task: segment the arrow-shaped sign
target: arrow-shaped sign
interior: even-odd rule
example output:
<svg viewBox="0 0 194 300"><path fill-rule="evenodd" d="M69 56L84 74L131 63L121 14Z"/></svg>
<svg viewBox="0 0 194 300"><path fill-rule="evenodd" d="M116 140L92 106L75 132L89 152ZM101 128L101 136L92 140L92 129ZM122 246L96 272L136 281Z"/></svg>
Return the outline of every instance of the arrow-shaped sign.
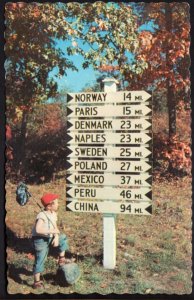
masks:
<svg viewBox="0 0 194 300"><path fill-rule="evenodd" d="M109 104L111 105L91 106L85 106L87 105L81 106L71 106L71 108L67 107L67 114L68 118L89 117L93 118L106 117L121 117L125 116L130 117L139 117L144 116L151 115L152 110L150 105L141 104L133 105L115 105Z"/></svg>
<svg viewBox="0 0 194 300"><path fill-rule="evenodd" d="M100 213L104 213L125 214L146 215L151 215L152 213L152 205L150 205L150 202L143 202L139 203L129 202L122 202L104 201L102 202L98 201L92 202L94 201L78 201L74 200L72 201L67 201L66 204L66 210L68 211L79 212Z"/></svg>
<svg viewBox="0 0 194 300"><path fill-rule="evenodd" d="M131 186L135 187L140 186L148 187L151 186L152 182L152 177L149 173L135 174L131 175L129 174L119 174L107 173L101 174L73 173L68 173L66 176L66 183L69 184L96 186L96 185L107 186L126 186L130 187Z"/></svg>
<svg viewBox="0 0 194 300"><path fill-rule="evenodd" d="M67 144L78 144L82 145L87 144L123 144L128 145L132 144L136 144L138 145L142 144L146 144L152 140L152 134L147 132L140 132L126 133L110 132L96 133L88 132L90 133L83 132L85 133L75 132L70 132L67 134L66 141L67 139Z"/></svg>
<svg viewBox="0 0 194 300"><path fill-rule="evenodd" d="M139 147L115 147L109 146L99 147L92 147L78 146L70 145L68 149L67 150L67 157L79 157L86 158L90 157L97 158L95 157L102 158L123 158L127 159L136 158L142 159L151 157L152 152L146 147L141 146Z"/></svg>
<svg viewBox="0 0 194 300"><path fill-rule="evenodd" d="M118 161L109 159L101 161L97 160L81 160L71 158L67 160L66 167L69 171L82 171L89 172L87 171L96 172L121 172L128 173L133 172L140 173L149 171L152 167L151 162L147 162L143 160L139 161Z"/></svg>
<svg viewBox="0 0 194 300"><path fill-rule="evenodd" d="M152 193L150 188L148 187L143 187L127 189L122 187L123 188L113 187L89 187L71 186L67 185L66 192L66 197L69 198L69 197L77 199L90 199L121 200L130 200L147 201L152 200Z"/></svg>
<svg viewBox="0 0 194 300"><path fill-rule="evenodd" d="M88 103L92 104L105 103L123 103L140 102L144 102L150 99L151 95L145 91L121 91L119 92L107 92L109 93L103 92L96 92L76 93L68 93L67 96L67 104L73 104Z"/></svg>
<svg viewBox="0 0 194 300"><path fill-rule="evenodd" d="M130 130L144 130L148 129L151 130L152 124L152 120L143 118L137 119L115 119L107 118L102 120L92 119L83 120L77 119L72 119L67 121L67 129L72 131L75 130L89 131L102 130L123 130L121 131Z"/></svg>

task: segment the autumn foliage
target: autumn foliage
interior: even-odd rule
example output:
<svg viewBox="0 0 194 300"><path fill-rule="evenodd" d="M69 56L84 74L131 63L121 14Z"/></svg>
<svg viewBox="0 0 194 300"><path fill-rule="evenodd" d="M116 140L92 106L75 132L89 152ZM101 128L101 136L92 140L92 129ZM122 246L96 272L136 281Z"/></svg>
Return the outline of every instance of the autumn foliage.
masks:
<svg viewBox="0 0 194 300"><path fill-rule="evenodd" d="M35 133L40 143L40 137L44 137L45 145L50 146L50 138L61 136L62 129L65 125L65 116L59 107L45 105L50 97L55 98L58 92L58 82L50 74L56 69L58 79L65 75L69 69L76 71L74 56L79 55L83 57L82 68L87 68L91 66L103 75L112 75L119 79L123 89L132 90L145 90L153 94L154 108L163 112L164 102L167 102L168 125L162 130L168 132L168 136L154 139L154 149L155 161L161 159L169 163L168 172L189 173L190 163L190 146L187 140L180 140L177 131L178 112L183 105L190 110L190 76L189 72L190 60L189 54L190 38L189 7L186 2L175 2L127 3L121 2L117 4L98 1L94 3L82 3L70 2L66 4L58 3L7 3L5 12L6 24L5 38L6 40L5 51L7 58L5 66L6 70L6 93L7 119L14 131L13 144L15 145L14 154L17 159L16 169L21 169L28 165L27 161L30 156L29 145L33 144ZM68 42L62 51L57 45L58 41ZM44 106L44 113L36 114L36 106ZM161 92L166 95L157 102L156 94ZM32 156L30 168L36 159L40 162L38 155ZM15 148L17 141L20 146L20 150ZM54 163L55 159L48 159Z"/></svg>

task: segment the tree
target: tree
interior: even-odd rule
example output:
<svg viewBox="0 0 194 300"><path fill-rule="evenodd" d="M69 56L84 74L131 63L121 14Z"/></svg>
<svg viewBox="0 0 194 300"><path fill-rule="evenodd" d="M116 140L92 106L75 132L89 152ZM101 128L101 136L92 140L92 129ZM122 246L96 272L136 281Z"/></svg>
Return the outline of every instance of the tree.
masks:
<svg viewBox="0 0 194 300"><path fill-rule="evenodd" d="M107 72L114 71L114 75L122 79L125 74L132 72L137 73L146 67L146 63L136 60L134 64L136 68L132 67L131 62L138 47L138 34L137 17L133 12L131 5L127 3L112 3L96 2L94 3L84 3L82 4L68 3L67 6L69 14L74 20L72 24L77 36L74 41L75 49L69 48L69 54L71 55L77 53L75 52L82 54L85 59L82 67L86 68L92 65L95 69ZM89 45L89 50L85 50L85 44ZM111 71L106 69L111 68Z"/></svg>
<svg viewBox="0 0 194 300"><path fill-rule="evenodd" d="M187 3L179 3L147 3L142 4L142 23L152 20L155 25L155 32L141 31L139 35L140 43L140 47L137 52L137 59L147 62L147 67L143 72L136 76L131 78L131 73L127 76L132 79L131 86L135 88L150 87L153 91L165 88L167 92L167 97L169 117L169 139L176 135L176 105L181 100L189 101L190 82L189 75L189 64L190 66L189 49L190 42L189 31L190 27L189 22L189 7Z"/></svg>
<svg viewBox="0 0 194 300"><path fill-rule="evenodd" d="M115 77L119 78L123 83L128 82L128 89L146 89L152 91L157 91L160 89L166 89L169 115L169 138L173 137L176 133L176 104L181 100L188 101L190 89L189 70L190 61L189 54L190 37L189 36L189 7L187 3L144 3L132 4L124 3L114 4L100 3L99 2L92 4L83 4L80 14L71 3L73 13L78 16L76 25L85 28L85 34L86 40L91 46L91 50L83 54L85 58L84 68L91 64L104 74L111 74ZM153 26L146 30L142 30L141 26L149 22ZM82 34L80 34L78 38L82 38Z"/></svg>
<svg viewBox="0 0 194 300"><path fill-rule="evenodd" d="M30 3L7 3L5 16L6 20L6 27L5 36L6 40L5 51L7 57L6 64L6 93L7 117L9 122L19 121L20 127L20 148L16 156L18 159L18 165L24 157L25 149L25 139L27 132L27 119L34 106L46 100L50 97L54 96L57 90L57 83L49 75L52 70L57 67L59 76L63 76L68 68L76 69L73 64L61 50L56 47L56 38L69 39L71 35L69 31L69 25L65 20L65 11L60 9L59 5Z"/></svg>
<svg viewBox="0 0 194 300"><path fill-rule="evenodd" d="M190 60L189 53L190 39L189 32L190 28L189 19L189 5L186 3L152 3L142 4L142 22L152 20L156 27L155 32L151 33L146 31L141 32L142 45L137 56L141 59L147 61L148 67L143 73L137 76L134 81L137 88L143 83L153 88L151 90L160 90L165 89L167 99L169 122L169 139L161 142L164 142L164 149L157 149L160 157L167 159L169 164L167 172L184 175L189 173L191 163L190 154L191 153L189 144L186 142L180 142L176 134L176 112L178 104L183 101L188 104L190 101L189 91L190 93L190 85L189 70Z"/></svg>
<svg viewBox="0 0 194 300"><path fill-rule="evenodd" d="M24 155L26 129L28 116L35 104L46 101L50 97L54 97L57 92L57 84L51 76L51 71L57 67L59 76L63 76L69 68L76 70L73 62L67 57L79 54L84 56L83 69L92 64L95 69L113 74L124 83L128 82L128 89L142 89L154 90L166 88L168 92L168 99L169 113L171 120L169 124L169 135L173 136L176 130L175 105L176 99L187 98L189 93L189 30L188 5L184 3L126 3L122 2L116 3L110 2L106 3L98 1L94 3L52 3L41 4L33 3L29 4L23 3L6 3L6 53L7 57L6 68L7 119L14 121L16 117L20 119L21 150L18 154L19 162ZM155 31L147 30L141 30L141 25L148 20L152 21ZM57 41L62 39L70 43L62 52L57 45Z"/></svg>

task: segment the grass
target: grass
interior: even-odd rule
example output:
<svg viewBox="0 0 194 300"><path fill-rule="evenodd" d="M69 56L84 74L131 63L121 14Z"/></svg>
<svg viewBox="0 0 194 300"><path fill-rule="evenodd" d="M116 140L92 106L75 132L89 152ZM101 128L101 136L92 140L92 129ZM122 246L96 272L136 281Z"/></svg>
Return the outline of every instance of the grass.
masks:
<svg viewBox="0 0 194 300"><path fill-rule="evenodd" d="M146 281L138 281L135 283L134 284L132 288L132 293L135 294L145 294L149 292L150 294L153 289L154 291L154 288L152 284Z"/></svg>
<svg viewBox="0 0 194 300"><path fill-rule="evenodd" d="M127 236L126 240L125 238L126 244L128 244L133 247L135 246L135 239L137 239L133 236Z"/></svg>
<svg viewBox="0 0 194 300"><path fill-rule="evenodd" d="M153 198L154 208L152 216L137 216L117 215L116 221L117 237L117 264L114 270L105 270L102 263L103 255L103 217L99 214L89 214L65 212L63 199L60 200L59 221L60 230L68 235L70 248L68 256L75 257L80 267L82 275L79 281L74 285L67 287L60 286L56 281L55 275L57 270L56 256L49 255L45 267L44 277L48 286L48 293L56 293L69 294L73 293L84 294L98 293L102 295L113 293L121 294L125 293L152 294L160 292L168 294L190 294L191 286L191 185L190 178L174 181L153 183ZM8 273L8 290L9 294L19 293L26 294L35 292L32 288L33 278L32 273L33 263L32 248L30 242L31 231L38 209L37 205L31 200L25 207L19 207L15 200L15 186L7 181L6 224L9 229L8 235L7 261L9 266ZM64 180L42 185L28 187L36 199L47 190L56 193L64 188Z"/></svg>

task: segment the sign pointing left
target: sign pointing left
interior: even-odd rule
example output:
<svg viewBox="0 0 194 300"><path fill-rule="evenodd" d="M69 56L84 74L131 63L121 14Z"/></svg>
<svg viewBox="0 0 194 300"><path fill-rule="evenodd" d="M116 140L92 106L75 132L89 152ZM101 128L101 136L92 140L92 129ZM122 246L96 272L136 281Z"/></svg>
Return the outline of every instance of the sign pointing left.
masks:
<svg viewBox="0 0 194 300"><path fill-rule="evenodd" d="M150 202L144 202L138 203L130 202L126 202L100 201L79 201L75 200L71 201L67 200L69 201L66 201L66 210L69 211L79 212L100 213L114 213L125 214L146 215L151 215L152 213L152 205L150 205Z"/></svg>
<svg viewBox="0 0 194 300"><path fill-rule="evenodd" d="M109 200L107 199L124 200L136 200L147 201L152 200L152 193L150 187L143 187L127 189L122 187L120 188L115 189L114 187L86 187L74 186L70 186L68 185L66 189L66 198L70 197L78 199L102 199Z"/></svg>

